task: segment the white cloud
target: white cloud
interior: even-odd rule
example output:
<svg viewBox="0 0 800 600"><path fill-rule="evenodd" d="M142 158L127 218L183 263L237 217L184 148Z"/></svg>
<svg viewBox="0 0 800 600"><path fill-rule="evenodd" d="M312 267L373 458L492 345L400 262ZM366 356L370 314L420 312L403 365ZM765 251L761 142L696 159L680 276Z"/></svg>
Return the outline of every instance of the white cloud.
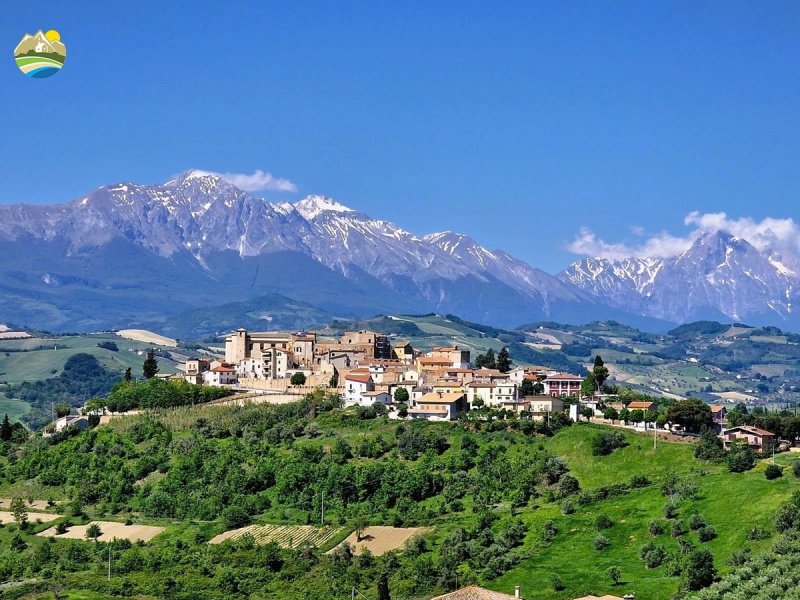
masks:
<svg viewBox="0 0 800 600"><path fill-rule="evenodd" d="M707 232L724 231L746 240L760 250L771 249L800 249L800 226L791 218L776 218L768 217L758 222L749 217L745 217L734 220L729 218L725 213L711 213L701 214L696 210L684 218L684 224L696 226L698 231Z"/></svg>
<svg viewBox="0 0 800 600"><path fill-rule="evenodd" d="M729 218L726 213L702 213L694 210L685 217L684 224L694 228L684 236L675 236L665 231L652 236L637 244L627 244L623 242L611 243L599 238L588 228L582 227L567 249L575 254L615 259L634 257L667 258L675 256L687 249L700 235L721 231L746 240L760 250L789 250L795 252L800 251L800 225L790 218L776 218L768 217L760 221L747 217L736 219ZM632 232L639 237L644 233L640 227L631 227Z"/></svg>
<svg viewBox="0 0 800 600"><path fill-rule="evenodd" d="M688 248L692 240L673 236L667 232L663 232L646 240L642 244L631 246L624 243L609 243L599 238L588 228L583 227L572 243L568 244L568 250L576 254L617 259L621 258L636 257L664 258L674 256Z"/></svg>
<svg viewBox="0 0 800 600"><path fill-rule="evenodd" d="M271 173L257 169L251 174L244 173L216 172L207 171L206 173L210 175L215 175L243 190L250 192L263 191L296 192L298 188L294 183L287 179L274 177Z"/></svg>

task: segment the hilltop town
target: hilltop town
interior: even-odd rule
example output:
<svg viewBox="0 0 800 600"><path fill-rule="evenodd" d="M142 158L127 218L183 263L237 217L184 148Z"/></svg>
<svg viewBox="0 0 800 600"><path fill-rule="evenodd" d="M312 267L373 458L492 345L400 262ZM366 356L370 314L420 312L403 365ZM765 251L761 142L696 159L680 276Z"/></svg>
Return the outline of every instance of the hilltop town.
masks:
<svg viewBox="0 0 800 600"><path fill-rule="evenodd" d="M225 337L224 358L195 357L182 364L182 373L172 376L196 384L230 387L238 391L251 393L262 401L281 402L296 400L318 387L339 395L344 407L383 405L394 417L435 420L455 420L467 408L484 407L507 410L515 414L526 412L537 418L564 410L564 398L581 398L582 376L537 366L517 367L513 365L506 349L473 358L470 350L456 346L436 347L425 353L412 347L411 343L367 330L344 332L339 338L321 338L314 332L250 332L241 328Z"/></svg>

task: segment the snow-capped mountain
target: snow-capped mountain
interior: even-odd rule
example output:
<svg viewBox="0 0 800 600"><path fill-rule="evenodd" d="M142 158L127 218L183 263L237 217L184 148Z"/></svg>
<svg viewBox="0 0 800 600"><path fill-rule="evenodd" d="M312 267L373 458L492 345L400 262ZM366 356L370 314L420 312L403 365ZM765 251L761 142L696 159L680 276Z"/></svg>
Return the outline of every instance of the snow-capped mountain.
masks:
<svg viewBox="0 0 800 600"><path fill-rule="evenodd" d="M123 297L125 310L137 304L137 294L151 295L155 305L142 302L127 321L140 321L194 305L247 299L260 294L278 292L340 312L404 310L435 310L508 325L545 318L567 317L586 312L587 298L571 286L501 251L487 251L465 235L442 234L420 237L389 222L370 217L323 196L310 196L295 203L271 203L246 193L217 176L200 171L189 171L166 183L154 185L123 183L102 187L70 203L50 206L0 206L0 255L0 286L17 310L27 310L27 324L55 311L66 324L77 310L81 322L108 323L109 308L121 305L103 296ZM84 314L90 307L96 312L91 316Z"/></svg>
<svg viewBox="0 0 800 600"><path fill-rule="evenodd" d="M558 276L563 280L579 288L599 301L643 315L676 322L684 322L700 318L717 318L766 323L779 323L798 320L797 309L798 280L797 259L785 253L760 251L747 241L723 232L714 232L700 235L689 248L674 258L664 259L636 258L622 259L588 258L575 262Z"/></svg>
<svg viewBox="0 0 800 600"><path fill-rule="evenodd" d="M464 234L448 232L419 236L385 220L376 219L323 196L309 196L297 202L272 203L256 197L205 171L188 171L161 185L122 183L102 187L69 203L49 206L13 205L0 208L0 320L57 330L145 324L155 328L169 316L189 309L240 303L270 294L281 294L341 316L364 316L381 312L450 312L472 320L507 326L542 320L582 322L609 317L652 330L662 324L707 317L780 323L794 319L800 261L790 253L760 252L747 242L721 233L699 237L689 250L672 259L581 259L556 278L500 250L488 250Z"/></svg>

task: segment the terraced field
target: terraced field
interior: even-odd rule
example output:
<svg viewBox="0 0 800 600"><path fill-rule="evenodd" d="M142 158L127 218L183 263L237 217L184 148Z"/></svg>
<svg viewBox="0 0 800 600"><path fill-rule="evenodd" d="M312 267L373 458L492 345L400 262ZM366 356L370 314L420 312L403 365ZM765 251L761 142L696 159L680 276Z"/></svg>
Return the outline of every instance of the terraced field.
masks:
<svg viewBox="0 0 800 600"><path fill-rule="evenodd" d="M328 527L318 528L311 526L255 525L251 525L246 527L225 532L214 537L209 543L218 544L230 540L237 540L246 535L252 536L257 544L263 545L273 542L284 548L295 548L304 543L308 543L317 547L321 547L326 543L330 541L340 532L340 528L332 528Z"/></svg>

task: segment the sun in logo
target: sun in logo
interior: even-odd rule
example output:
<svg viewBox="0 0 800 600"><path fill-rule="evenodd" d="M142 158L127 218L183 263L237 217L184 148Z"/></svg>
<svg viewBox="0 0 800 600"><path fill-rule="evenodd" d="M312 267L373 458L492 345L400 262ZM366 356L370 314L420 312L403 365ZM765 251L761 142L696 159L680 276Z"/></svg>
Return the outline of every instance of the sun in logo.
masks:
<svg viewBox="0 0 800 600"><path fill-rule="evenodd" d="M61 39L60 33L56 30L48 30L45 34L40 29L35 35L25 34L15 49L14 54L15 61L20 70L29 77L36 78L46 78L52 76L62 68L66 58L66 48Z"/></svg>

